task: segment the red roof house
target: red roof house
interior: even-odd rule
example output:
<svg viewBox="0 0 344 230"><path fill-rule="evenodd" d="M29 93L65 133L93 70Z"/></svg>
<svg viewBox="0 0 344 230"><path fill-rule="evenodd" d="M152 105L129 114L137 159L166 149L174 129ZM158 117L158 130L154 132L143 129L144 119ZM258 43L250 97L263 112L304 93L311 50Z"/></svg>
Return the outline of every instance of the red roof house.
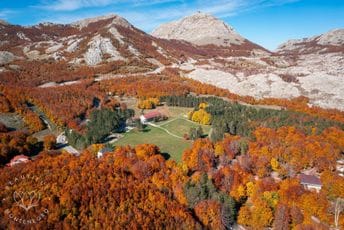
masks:
<svg viewBox="0 0 344 230"><path fill-rule="evenodd" d="M152 111L146 114L140 116L140 119L143 124L147 123L148 121L152 121L153 119L158 118L163 116L162 113L158 112L160 111L155 110L153 111Z"/></svg>
<svg viewBox="0 0 344 230"><path fill-rule="evenodd" d="M7 166L11 167L17 164L24 163L26 163L30 161L29 157L28 157L24 155L16 155L18 156L13 157L9 163L8 162Z"/></svg>

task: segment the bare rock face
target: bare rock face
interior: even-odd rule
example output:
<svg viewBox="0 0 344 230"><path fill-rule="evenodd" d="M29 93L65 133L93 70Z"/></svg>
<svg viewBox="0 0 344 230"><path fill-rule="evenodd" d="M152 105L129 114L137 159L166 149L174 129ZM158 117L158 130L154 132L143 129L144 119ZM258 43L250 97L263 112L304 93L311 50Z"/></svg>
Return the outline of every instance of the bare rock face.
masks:
<svg viewBox="0 0 344 230"><path fill-rule="evenodd" d="M259 57L236 57L218 58L209 62L211 65L204 66L200 65L191 65L189 72L186 76L193 79L227 89L237 94L247 96L252 96L256 98L294 98L300 96L305 96L310 99L309 106L319 106L323 108L338 109L344 111L344 87L342 83L344 74L344 54L343 29L339 30L333 30L318 36L308 38L291 40L281 45L277 53L273 56Z"/></svg>
<svg viewBox="0 0 344 230"><path fill-rule="evenodd" d="M344 29L338 29L336 30L332 30L328 32L321 35L315 36L308 38L290 40L280 45L276 51L279 53L286 53L305 54L319 52L337 52L339 51L344 52Z"/></svg>
<svg viewBox="0 0 344 230"><path fill-rule="evenodd" d="M159 27L152 32L153 36L161 38L168 39L184 40L192 43L198 45L207 45L211 44L221 46L240 45L244 43L245 39L237 33L236 33L234 29L220 20L211 15L199 12L195 14L184 18L180 20L164 24Z"/></svg>
<svg viewBox="0 0 344 230"><path fill-rule="evenodd" d="M344 46L344 29L340 29L336 30L333 30L326 33L322 35L318 38L318 44L325 45L342 46Z"/></svg>
<svg viewBox="0 0 344 230"><path fill-rule="evenodd" d="M114 14L110 14L110 15L103 16L91 18L85 19L72 23L71 25L79 28L80 29L81 29L88 26L89 24L94 23L99 21L108 20L112 19L111 25L117 25L125 27L131 27L131 24L125 19L119 16Z"/></svg>
<svg viewBox="0 0 344 230"><path fill-rule="evenodd" d="M103 59L103 55L107 54L111 56L111 61L124 60L125 60L112 44L110 39L108 38L104 38L100 36L95 36L89 44L89 48L86 53L85 56L85 60L88 65L96 65L100 63Z"/></svg>
<svg viewBox="0 0 344 230"><path fill-rule="evenodd" d="M9 23L4 20L0 19L0 24L3 25L9 25Z"/></svg>
<svg viewBox="0 0 344 230"><path fill-rule="evenodd" d="M199 81L227 89L235 94L252 96L256 98L292 98L304 95L310 99L310 104L326 108L335 108L344 111L344 84L342 84L344 75L344 29L333 30L326 33L308 38L291 40L281 45L276 52L272 53L240 36L234 29L212 16L204 13L196 14L161 26L152 33L157 37L150 36L136 28L124 19L116 15L110 15L87 19L64 25L60 24L44 23L30 27L11 25L0 20L0 77L5 72L19 73L24 69L42 63L51 63L46 71L54 72L57 65L66 63L76 69L85 67L99 69L110 72L104 74L112 74L113 67L117 66L130 73L131 69L142 69L142 74L148 75L161 73L165 66L169 66L183 70L182 75ZM50 79L46 82L38 82L33 84L39 84L43 83L43 87L48 87L51 83ZM72 78L69 82L74 84L78 78Z"/></svg>
<svg viewBox="0 0 344 230"><path fill-rule="evenodd" d="M4 51L0 51L0 65L2 65L12 62L14 59L14 55L10 52Z"/></svg>

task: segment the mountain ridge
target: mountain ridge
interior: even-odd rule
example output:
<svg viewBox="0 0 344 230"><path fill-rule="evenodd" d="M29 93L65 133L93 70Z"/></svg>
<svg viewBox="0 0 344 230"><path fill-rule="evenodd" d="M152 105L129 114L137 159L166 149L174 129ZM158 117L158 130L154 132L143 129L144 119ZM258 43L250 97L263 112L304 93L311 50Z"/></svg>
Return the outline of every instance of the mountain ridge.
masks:
<svg viewBox="0 0 344 230"><path fill-rule="evenodd" d="M229 46L234 44L236 45L240 45L244 43L246 39L244 38L235 31L234 28L228 25L222 21L213 16L212 15L200 12L169 23L163 24L156 28L151 34L157 37L167 39L171 39L184 40L192 43L196 45L212 45Z"/></svg>
<svg viewBox="0 0 344 230"><path fill-rule="evenodd" d="M0 23L0 83L25 84L29 86L48 86L55 82L76 81L85 78L100 80L122 76L162 74L165 68L174 68L176 74L227 89L236 94L244 96L252 96L256 98L293 98L306 95L310 100L310 105L315 105L327 108L338 108L344 111L344 89L338 82L339 77L344 75L343 35L342 30L335 30L310 38L290 42L292 49L283 46L276 52L271 52L253 43L242 37L239 44L221 45L214 44L198 45L182 40L159 38L150 35L133 26L125 19L117 15L113 14L76 21L70 24L62 24L42 23L28 27ZM225 35L236 33L233 28L227 26L221 21L212 16L198 12L197 17L204 19L208 18L223 29Z"/></svg>
<svg viewBox="0 0 344 230"><path fill-rule="evenodd" d="M301 54L321 52L332 52L334 47L338 47L337 51L344 51L344 29L333 29L322 34L304 38L298 39L292 39L285 42L279 45L275 52L280 53L296 53Z"/></svg>

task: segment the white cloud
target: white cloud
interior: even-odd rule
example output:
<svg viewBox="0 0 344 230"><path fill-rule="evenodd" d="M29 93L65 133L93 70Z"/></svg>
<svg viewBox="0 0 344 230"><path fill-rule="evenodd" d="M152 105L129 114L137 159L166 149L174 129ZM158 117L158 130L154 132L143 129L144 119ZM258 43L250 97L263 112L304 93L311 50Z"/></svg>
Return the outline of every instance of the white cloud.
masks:
<svg viewBox="0 0 344 230"><path fill-rule="evenodd" d="M36 7L48 10L57 11L70 11L77 10L82 8L97 7L103 7L111 4L115 1L109 0L58 0L56 1L43 1L41 5L37 6Z"/></svg>
<svg viewBox="0 0 344 230"><path fill-rule="evenodd" d="M103 7L111 5L122 4L126 4L130 7L146 6L159 4L171 2L176 2L176 0L42 0L40 5L37 5L33 7L54 11L72 11L85 8L98 7Z"/></svg>
<svg viewBox="0 0 344 230"><path fill-rule="evenodd" d="M178 19L185 16L190 15L198 11L209 13L221 18L231 17L246 11L250 11L259 8L269 7L286 4L291 2L295 2L300 0L216 0L212 1L206 0L196 0L193 4L186 2L186 0L184 4L178 4L174 7L158 8L151 10L147 10L143 12L134 12L122 13L123 16L130 21L136 26L146 31L151 31L162 23L167 22Z"/></svg>
<svg viewBox="0 0 344 230"><path fill-rule="evenodd" d="M204 0L198 0L198 4L202 7L198 8L202 11L210 13L215 15L219 17L227 17L236 15L241 13L245 11L250 11L255 9L275 6L279 5L283 5L289 3L300 1L301 0L228 0L223 0L211 1L211 3L208 2L210 1Z"/></svg>
<svg viewBox="0 0 344 230"><path fill-rule="evenodd" d="M0 18L4 19L8 19L8 17L16 13L15 12L15 11L7 9L4 9L0 10Z"/></svg>
<svg viewBox="0 0 344 230"><path fill-rule="evenodd" d="M125 18L135 26L145 31L149 32L161 24L173 20L195 13L197 11L207 12L221 18L231 17L246 11L250 11L258 8L269 7L294 2L300 0L215 0L211 1L207 0L195 0L191 1L179 0L101 0L59 0L51 2L53 0L43 0L41 7L47 10L58 11L62 11L59 13L55 13L50 16L45 18L44 20L60 23L67 23L89 17L93 17L111 13L115 13ZM93 10L85 12L81 11L76 14L71 11L87 7L102 7L97 10ZM165 3L171 3L175 3L166 5Z"/></svg>

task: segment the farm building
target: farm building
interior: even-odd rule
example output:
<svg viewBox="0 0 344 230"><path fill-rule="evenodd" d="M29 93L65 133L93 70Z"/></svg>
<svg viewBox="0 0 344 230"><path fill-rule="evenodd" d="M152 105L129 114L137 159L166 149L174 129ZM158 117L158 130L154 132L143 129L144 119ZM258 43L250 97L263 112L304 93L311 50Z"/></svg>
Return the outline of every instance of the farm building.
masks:
<svg viewBox="0 0 344 230"><path fill-rule="evenodd" d="M156 110L155 110L153 111L152 111L146 114L144 114L140 116L140 120L142 124L146 124L147 122L161 120L165 120L166 118L166 116L160 112Z"/></svg>
<svg viewBox="0 0 344 230"><path fill-rule="evenodd" d="M26 163L30 161L29 157L28 157L24 155L16 155L18 156L13 157L9 163L8 162L7 166L11 167L17 164L24 163Z"/></svg>

